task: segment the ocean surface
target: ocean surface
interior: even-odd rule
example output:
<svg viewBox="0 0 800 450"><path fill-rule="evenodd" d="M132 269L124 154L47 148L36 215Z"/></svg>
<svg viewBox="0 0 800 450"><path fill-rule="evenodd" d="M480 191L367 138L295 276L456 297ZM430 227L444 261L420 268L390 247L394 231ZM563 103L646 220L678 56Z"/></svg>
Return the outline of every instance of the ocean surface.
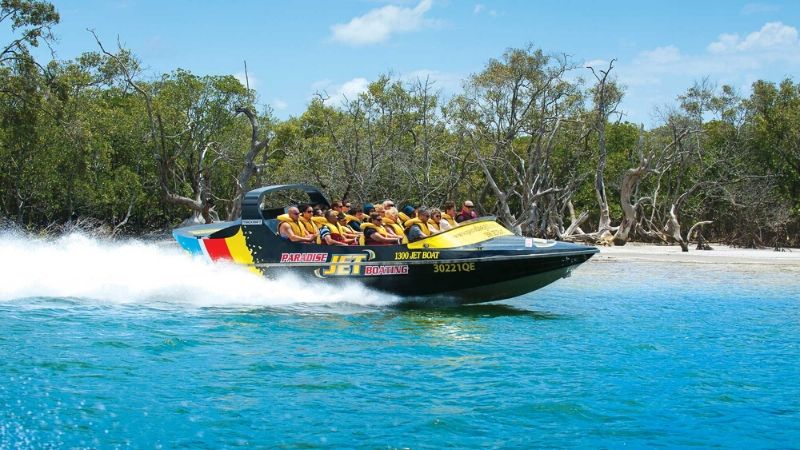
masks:
<svg viewBox="0 0 800 450"><path fill-rule="evenodd" d="M467 307L415 309L398 305L398 300L354 285L336 288L293 279L263 280L235 267L202 264L170 245L136 242L107 242L79 235L48 241L5 233L0 240L0 448L222 448L245 447L319 448L518 448L541 447L640 448L657 447L790 448L800 446L800 266L721 265L592 260L552 286L513 300Z"/></svg>

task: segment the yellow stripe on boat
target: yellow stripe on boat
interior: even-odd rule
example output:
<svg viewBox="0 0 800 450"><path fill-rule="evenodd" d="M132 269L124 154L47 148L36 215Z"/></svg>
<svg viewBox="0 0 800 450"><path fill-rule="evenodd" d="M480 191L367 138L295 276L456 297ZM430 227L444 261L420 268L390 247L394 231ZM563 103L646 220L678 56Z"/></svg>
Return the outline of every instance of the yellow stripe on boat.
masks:
<svg viewBox="0 0 800 450"><path fill-rule="evenodd" d="M409 249L437 249L454 248L479 243L500 236L514 235L502 226L495 222L487 220L473 223L464 224L453 229L409 244L407 245Z"/></svg>
<svg viewBox="0 0 800 450"><path fill-rule="evenodd" d="M253 265L254 261L252 254L246 243L241 227L240 227L236 234L230 237L225 239L229 251L234 262L241 264L248 265L249 270L257 274L262 275L261 271Z"/></svg>

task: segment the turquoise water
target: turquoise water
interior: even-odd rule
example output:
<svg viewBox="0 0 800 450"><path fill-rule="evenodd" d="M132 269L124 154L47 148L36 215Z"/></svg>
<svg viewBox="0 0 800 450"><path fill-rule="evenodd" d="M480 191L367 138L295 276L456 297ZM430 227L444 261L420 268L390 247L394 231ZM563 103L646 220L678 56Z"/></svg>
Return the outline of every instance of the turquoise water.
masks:
<svg viewBox="0 0 800 450"><path fill-rule="evenodd" d="M445 309L406 309L391 299L356 287L307 286L297 280L262 281L233 268L201 265L168 246L138 243L105 243L78 235L48 243L0 235L3 281L0 290L0 448L88 448L361 447L461 448L468 447L793 447L800 442L800 267L591 261L568 278L538 292L497 304Z"/></svg>

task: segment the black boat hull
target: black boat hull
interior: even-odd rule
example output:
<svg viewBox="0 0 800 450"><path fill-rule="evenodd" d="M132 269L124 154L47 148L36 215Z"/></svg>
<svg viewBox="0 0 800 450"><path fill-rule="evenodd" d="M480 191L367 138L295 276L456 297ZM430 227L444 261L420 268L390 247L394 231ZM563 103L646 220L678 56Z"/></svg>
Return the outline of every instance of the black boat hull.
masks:
<svg viewBox="0 0 800 450"><path fill-rule="evenodd" d="M570 274L572 270L597 252L596 248L583 245L534 239L515 236L496 222L492 216L467 222L455 228L413 243L387 246L332 246L313 244L294 243L277 236L277 219L268 217L261 205L264 193L283 190L287 186L275 186L249 192L243 203L243 218L239 221L177 229L172 234L186 250L213 260L230 260L248 267L251 271L270 277L291 274L335 283L339 281L357 281L372 289L403 297L408 301L436 299L448 299L457 303L479 303L511 298L536 290ZM311 186L301 185L302 189L317 201L325 198Z"/></svg>

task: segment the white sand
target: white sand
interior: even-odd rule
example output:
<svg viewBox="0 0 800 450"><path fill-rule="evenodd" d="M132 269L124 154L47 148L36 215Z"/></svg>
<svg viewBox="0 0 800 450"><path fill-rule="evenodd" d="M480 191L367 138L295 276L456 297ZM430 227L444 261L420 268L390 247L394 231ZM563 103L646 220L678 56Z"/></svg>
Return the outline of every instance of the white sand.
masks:
<svg viewBox="0 0 800 450"><path fill-rule="evenodd" d="M667 262L702 263L717 264L739 264L773 266L796 266L800 269L800 249L787 249L781 252L770 249L753 249L735 248L719 244L710 244L713 250L695 250L695 245L690 246L690 252L682 252L678 245L670 246L664 246L649 244L630 243L621 247L598 247L601 253L592 258L601 261L628 260Z"/></svg>

